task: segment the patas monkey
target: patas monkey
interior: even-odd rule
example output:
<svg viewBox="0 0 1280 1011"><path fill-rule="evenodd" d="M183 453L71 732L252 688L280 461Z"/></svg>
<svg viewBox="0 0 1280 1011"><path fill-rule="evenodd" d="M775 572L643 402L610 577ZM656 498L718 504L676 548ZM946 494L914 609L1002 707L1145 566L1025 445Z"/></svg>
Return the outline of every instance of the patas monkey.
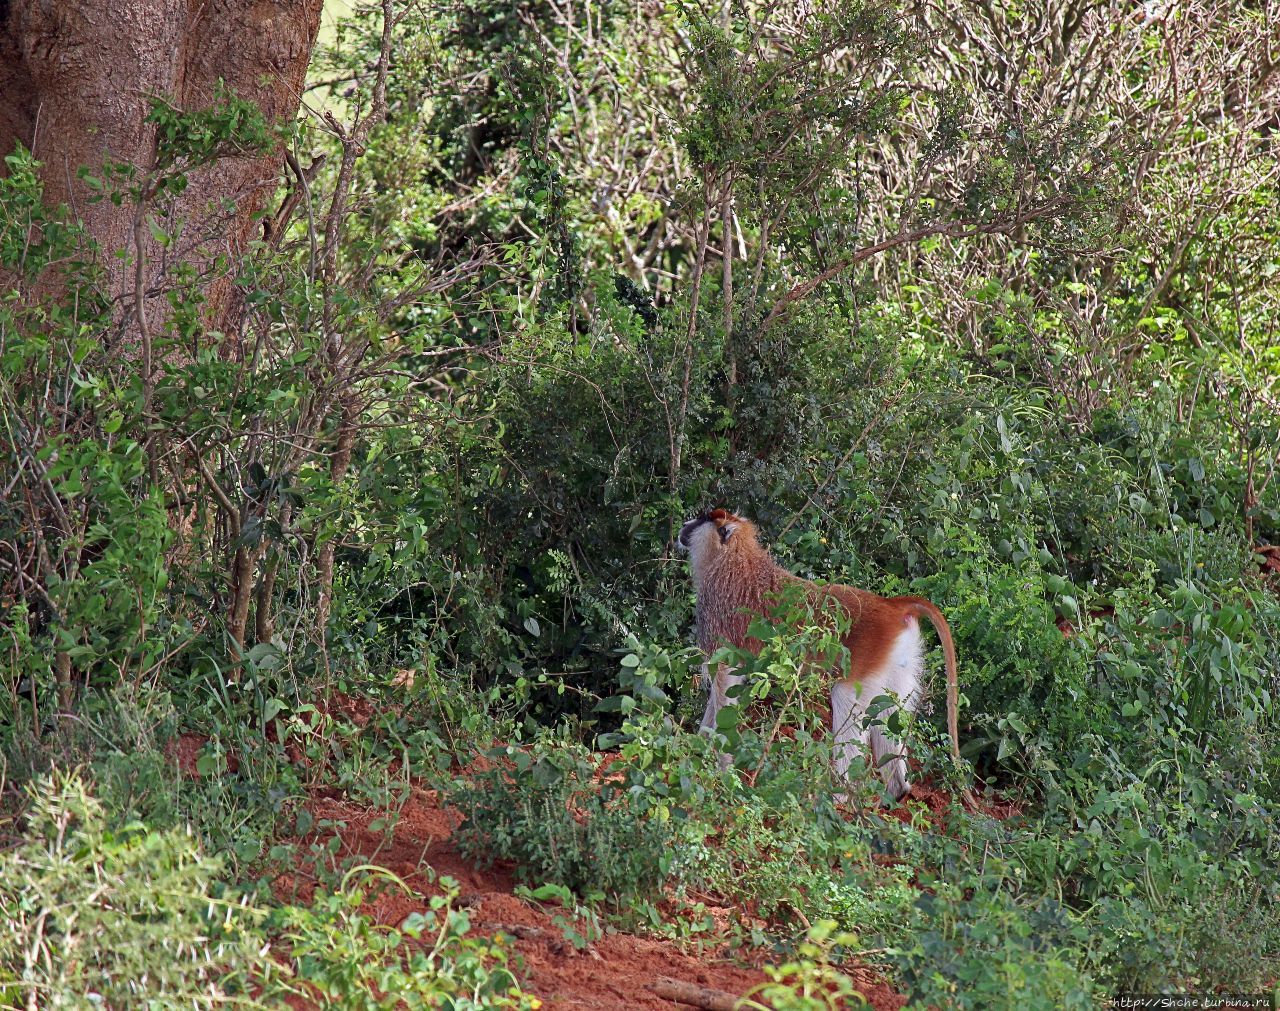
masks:
<svg viewBox="0 0 1280 1011"><path fill-rule="evenodd" d="M947 684L947 719L953 757L960 762L957 716L958 691L954 645L948 624L937 607L924 598L909 596L885 598L860 589L839 585L819 586L781 569L759 543L758 531L751 521L717 508L684 523L677 541L688 552L696 596L696 638L708 658L725 643L757 652L761 644L746 634L752 617L768 613L774 596L787 585L800 585L813 605L834 601L847 612L851 625L841 638L850 655L848 676L832 675L831 702L835 773L846 782L851 761L869 743L875 765L880 768L891 796L898 801L909 792L903 743L887 735L882 725L863 726L870 701L881 695L893 695L909 713L919 700L925 653L918 620L925 617L937 631L944 653ZM710 680L708 701L701 727L714 732L718 710L732 701L727 692L744 679L722 666ZM964 791L965 802L975 804L972 793Z"/></svg>

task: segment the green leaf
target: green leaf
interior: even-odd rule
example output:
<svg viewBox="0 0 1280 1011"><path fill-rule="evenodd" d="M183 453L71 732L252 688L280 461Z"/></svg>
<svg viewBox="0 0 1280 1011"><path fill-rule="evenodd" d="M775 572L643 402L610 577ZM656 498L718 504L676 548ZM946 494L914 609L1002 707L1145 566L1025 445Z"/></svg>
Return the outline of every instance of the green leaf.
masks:
<svg viewBox="0 0 1280 1011"><path fill-rule="evenodd" d="M722 731L735 729L740 719L739 707L735 705L726 705L721 708L716 716L716 729Z"/></svg>
<svg viewBox="0 0 1280 1011"><path fill-rule="evenodd" d="M160 227L158 223L148 214L146 217L146 223L153 239L155 241L162 246L168 246L170 239L170 234Z"/></svg>
<svg viewBox="0 0 1280 1011"><path fill-rule="evenodd" d="M998 414L996 418L996 425L1002 451L1007 454L1013 452L1013 443L1009 436L1006 422L1002 414Z"/></svg>
<svg viewBox="0 0 1280 1011"><path fill-rule="evenodd" d="M252 665L270 669L277 665L282 652L274 645L268 642L255 644L246 654L246 658Z"/></svg>
<svg viewBox="0 0 1280 1011"><path fill-rule="evenodd" d="M541 902L555 900L570 908L574 905L572 893L563 885L548 883L528 892L529 897Z"/></svg>

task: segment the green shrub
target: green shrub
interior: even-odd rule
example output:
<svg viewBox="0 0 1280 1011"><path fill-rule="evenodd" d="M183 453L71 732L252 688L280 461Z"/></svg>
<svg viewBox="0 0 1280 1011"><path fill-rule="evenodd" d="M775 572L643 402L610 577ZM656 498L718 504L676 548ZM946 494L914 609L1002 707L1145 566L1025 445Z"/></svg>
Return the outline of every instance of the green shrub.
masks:
<svg viewBox="0 0 1280 1011"><path fill-rule="evenodd" d="M1055 610L1049 601L1059 596L1051 587L1062 587L1032 559L1011 564L975 546L934 575L913 581L912 590L932 599L944 610L956 640L960 662L959 681L968 705L961 714L963 752L976 760L984 754L995 762L1025 767L1045 754L1060 754L1062 742L1075 739L1087 731L1104 729L1109 715L1090 690L1087 652L1075 641L1066 639L1055 624Z"/></svg>
<svg viewBox="0 0 1280 1011"><path fill-rule="evenodd" d="M125 682L108 691L87 691L73 717L64 717L38 739L25 727L12 728L0 741L0 752L19 781L57 769L82 767L110 831L130 822L142 822L154 831L178 828L194 830L206 851L219 853L229 874L241 870L257 859L289 802L300 790L297 771L286 761L279 744L265 739L258 725L234 719L211 720L211 729L222 734L206 740L197 757L195 777L176 775L173 750L180 722L173 695L164 690ZM230 754L238 760L234 772L227 766ZM187 720L196 718L188 706Z"/></svg>
<svg viewBox="0 0 1280 1011"><path fill-rule="evenodd" d="M913 1009L930 1007L974 1009L1030 1007L1086 1010L1095 1007L1093 982L1074 966L1071 951L1064 951L1064 935L1072 932L1068 913L1049 898L1030 908L1019 907L1005 891L976 891L969 900L944 887L942 896L925 892L917 902L919 916L895 943L891 953L907 987Z"/></svg>
<svg viewBox="0 0 1280 1011"><path fill-rule="evenodd" d="M672 871L677 888L717 895L741 912L742 924L766 921L772 928L825 919L861 934L889 934L916 896L895 871L877 867L871 853L891 847L882 819L873 815L850 821L832 807L833 784L829 735L809 704L819 679L802 665L805 658L839 650L832 630L814 625L814 615L794 601L782 604L775 619L756 619L751 629L765 643L758 656L733 656L751 680L737 706L726 707L715 744L705 735L686 732L667 715L671 693L692 688L691 653L633 641L621 661L621 692L602 706L625 714L619 732L601 736L602 743L620 743L619 758L609 769L621 776L629 806L670 822L679 841ZM747 719L747 706L761 698L768 700L763 721ZM716 746L733 757L732 769L720 769ZM868 803L874 803L880 782L869 776ZM701 686L692 690L700 703Z"/></svg>
<svg viewBox="0 0 1280 1011"><path fill-rule="evenodd" d="M33 1006L51 1009L202 1006L245 1003L244 986L262 966L264 911L220 894L221 860L202 853L192 832L177 829L153 832L137 822L112 831L102 806L78 775L57 772L32 782L25 843L0 855L0 919L7 925L0 933L0 969Z"/></svg>
<svg viewBox="0 0 1280 1011"><path fill-rule="evenodd" d="M501 859L515 861L518 875L529 884L562 884L588 900L606 900L618 909L633 899L655 899L673 867L673 838L669 823L640 814L621 793L596 781L595 770L580 748L536 746L528 750L512 747L494 749L489 756L494 766L456 782L449 799L464 817L453 837L464 854L485 864Z"/></svg>

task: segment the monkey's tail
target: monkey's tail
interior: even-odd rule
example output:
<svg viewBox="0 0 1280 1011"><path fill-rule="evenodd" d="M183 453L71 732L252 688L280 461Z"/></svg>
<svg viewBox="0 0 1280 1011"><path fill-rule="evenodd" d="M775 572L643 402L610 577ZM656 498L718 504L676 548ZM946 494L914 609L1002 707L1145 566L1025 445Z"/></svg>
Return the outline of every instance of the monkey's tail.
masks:
<svg viewBox="0 0 1280 1011"><path fill-rule="evenodd" d="M960 751L958 727L958 683L956 654L952 635L948 624L939 608L927 599L918 597L909 597L905 600L911 604L915 613L928 619L938 635L944 653L947 688L947 721L953 758L959 768L963 765ZM973 809L977 807L977 801L970 789L966 788L962 791L962 800Z"/></svg>

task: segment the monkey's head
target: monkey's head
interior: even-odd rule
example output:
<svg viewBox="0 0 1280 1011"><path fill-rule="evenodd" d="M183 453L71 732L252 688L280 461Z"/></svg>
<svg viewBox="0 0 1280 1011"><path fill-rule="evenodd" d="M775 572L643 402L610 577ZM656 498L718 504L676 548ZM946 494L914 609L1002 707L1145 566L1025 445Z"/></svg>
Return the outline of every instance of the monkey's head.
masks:
<svg viewBox="0 0 1280 1011"><path fill-rule="evenodd" d="M717 508L698 515L683 525L677 539L678 546L689 553L691 562L695 569L700 569L735 542L733 538L754 535L754 526L748 520L722 508Z"/></svg>

